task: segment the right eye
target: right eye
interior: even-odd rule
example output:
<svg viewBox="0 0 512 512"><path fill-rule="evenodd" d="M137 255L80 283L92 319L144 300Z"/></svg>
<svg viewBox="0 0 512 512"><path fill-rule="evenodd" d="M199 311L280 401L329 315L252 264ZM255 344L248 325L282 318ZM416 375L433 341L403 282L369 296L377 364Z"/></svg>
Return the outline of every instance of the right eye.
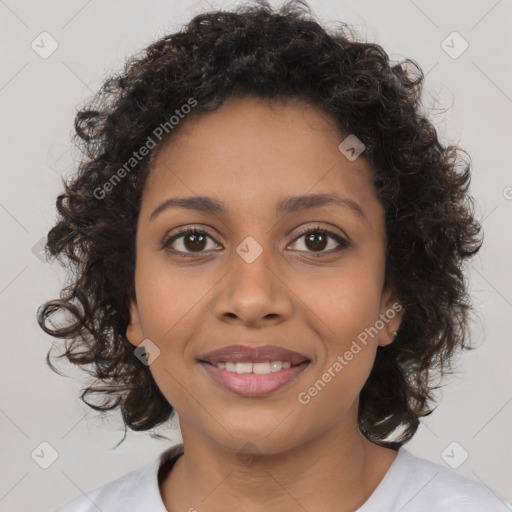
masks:
<svg viewBox="0 0 512 512"><path fill-rule="evenodd" d="M207 240L209 239L215 242L211 236L207 232L192 228L188 228L174 235L163 243L162 246L166 251L186 257L192 257L196 254L203 254L207 245Z"/></svg>

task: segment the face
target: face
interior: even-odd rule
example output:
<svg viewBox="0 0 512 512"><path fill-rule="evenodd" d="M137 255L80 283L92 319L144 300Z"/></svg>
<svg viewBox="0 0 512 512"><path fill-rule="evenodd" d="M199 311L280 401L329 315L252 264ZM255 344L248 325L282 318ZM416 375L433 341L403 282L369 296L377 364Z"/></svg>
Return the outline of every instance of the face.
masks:
<svg viewBox="0 0 512 512"><path fill-rule="evenodd" d="M337 147L346 137L321 110L299 101L280 103L245 97L230 100L215 112L197 116L190 115L156 155L145 186L137 227L135 287L137 300L131 303L131 323L127 331L128 340L137 347L144 339L150 355L156 346L160 354L148 366L161 392L178 412L183 438L191 431L235 451L249 441L268 454L293 448L334 428L357 431L358 396L372 368L377 347L391 343L401 320L391 291L384 288L386 237L383 210L372 185L372 170L364 158L348 159ZM302 370L278 389L255 396L245 396L220 385L197 359L204 353L230 345L274 345L303 354L309 361ZM223 208L200 207L196 203L158 208L166 199L204 196L222 204ZM339 198L338 202L308 201L288 198L324 194ZM191 227L196 234L182 234Z"/></svg>

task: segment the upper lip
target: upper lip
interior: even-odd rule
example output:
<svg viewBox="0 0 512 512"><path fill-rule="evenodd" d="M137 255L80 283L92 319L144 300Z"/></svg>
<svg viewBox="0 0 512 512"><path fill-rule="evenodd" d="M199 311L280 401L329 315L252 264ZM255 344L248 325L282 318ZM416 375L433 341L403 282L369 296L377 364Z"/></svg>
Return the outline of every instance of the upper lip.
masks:
<svg viewBox="0 0 512 512"><path fill-rule="evenodd" d="M310 360L306 356L297 352L286 349L282 347L271 345L266 345L257 347L253 347L241 345L231 345L200 355L198 360L215 364L222 362L253 362L276 361L289 362L294 365Z"/></svg>

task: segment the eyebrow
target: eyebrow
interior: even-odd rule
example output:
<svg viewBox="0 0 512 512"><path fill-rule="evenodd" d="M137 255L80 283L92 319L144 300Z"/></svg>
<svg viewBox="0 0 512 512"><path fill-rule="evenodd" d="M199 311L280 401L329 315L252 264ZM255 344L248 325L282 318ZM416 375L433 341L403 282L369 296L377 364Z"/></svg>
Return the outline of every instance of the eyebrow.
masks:
<svg viewBox="0 0 512 512"><path fill-rule="evenodd" d="M348 198L344 198L334 194L322 193L324 194L312 194L286 197L278 202L276 208L277 213L281 214L298 212L302 210L332 205L340 206L349 210L366 222L368 222L364 212L358 203ZM151 214L149 220L153 220L159 214L171 208L175 207L209 213L227 213L228 211L226 204L212 198L205 196L192 196L190 197L176 197L167 199L160 204L156 208Z"/></svg>

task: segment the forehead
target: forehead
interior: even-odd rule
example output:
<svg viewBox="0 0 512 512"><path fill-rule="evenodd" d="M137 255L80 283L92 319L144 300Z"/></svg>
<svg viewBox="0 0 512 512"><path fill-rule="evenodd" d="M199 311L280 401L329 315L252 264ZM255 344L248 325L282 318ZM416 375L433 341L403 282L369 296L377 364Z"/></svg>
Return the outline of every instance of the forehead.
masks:
<svg viewBox="0 0 512 512"><path fill-rule="evenodd" d="M143 198L143 203L153 205L171 195L212 195L225 198L231 204L249 205L255 201L261 206L261 201L295 194L340 192L362 202L375 199L372 180L374 171L363 157L350 162L337 147L347 136L336 125L333 119L316 106L299 100L273 101L250 97L230 99L217 110L206 114L193 114L184 119L170 138L162 143L153 159Z"/></svg>

